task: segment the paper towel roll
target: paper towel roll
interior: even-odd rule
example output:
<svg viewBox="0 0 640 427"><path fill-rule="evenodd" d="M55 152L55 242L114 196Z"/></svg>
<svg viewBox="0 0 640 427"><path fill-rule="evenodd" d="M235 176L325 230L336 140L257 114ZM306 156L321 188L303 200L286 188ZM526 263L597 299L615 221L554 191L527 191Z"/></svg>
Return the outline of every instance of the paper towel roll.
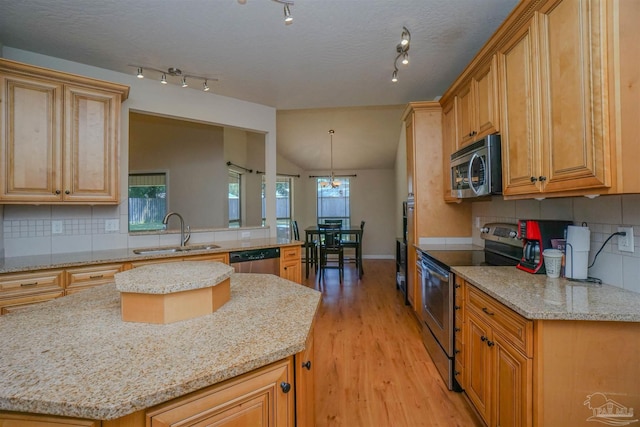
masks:
<svg viewBox="0 0 640 427"><path fill-rule="evenodd" d="M567 234L565 254L566 258L565 265L565 275L567 278L582 279L586 279L588 275L588 258L590 247L590 231L588 227L572 226L567 226Z"/></svg>

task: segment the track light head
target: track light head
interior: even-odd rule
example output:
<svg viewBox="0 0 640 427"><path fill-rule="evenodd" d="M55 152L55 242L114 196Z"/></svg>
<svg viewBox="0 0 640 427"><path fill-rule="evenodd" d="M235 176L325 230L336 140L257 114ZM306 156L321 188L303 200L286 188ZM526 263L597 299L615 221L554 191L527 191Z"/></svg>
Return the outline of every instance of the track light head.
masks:
<svg viewBox="0 0 640 427"><path fill-rule="evenodd" d="M164 73L163 73L160 81L161 83L166 85L168 83L166 78L166 74Z"/></svg>
<svg viewBox="0 0 640 427"><path fill-rule="evenodd" d="M289 4L285 4L284 7L284 18L285 24L289 24L293 22L293 17L292 17L290 9Z"/></svg>
<svg viewBox="0 0 640 427"><path fill-rule="evenodd" d="M188 85L186 81L186 77L183 76L181 82L181 86L184 88L188 87Z"/></svg>
<svg viewBox="0 0 640 427"><path fill-rule="evenodd" d="M406 52L404 52L402 62L403 65L405 65L409 64L409 60L408 53Z"/></svg>
<svg viewBox="0 0 640 427"><path fill-rule="evenodd" d="M394 70L393 72L391 81L395 83L396 82L398 81L397 74L397 70Z"/></svg>
<svg viewBox="0 0 640 427"><path fill-rule="evenodd" d="M143 70L142 67L138 67L137 70L137 78L142 79L144 78Z"/></svg>
<svg viewBox="0 0 640 427"><path fill-rule="evenodd" d="M410 34L409 30L405 27L403 27L403 31L401 35L401 40L400 44L403 46L407 46L410 42L411 35Z"/></svg>
<svg viewBox="0 0 640 427"><path fill-rule="evenodd" d="M207 80L205 80L203 84L203 91L207 92L207 91L211 90L210 89L207 83Z"/></svg>

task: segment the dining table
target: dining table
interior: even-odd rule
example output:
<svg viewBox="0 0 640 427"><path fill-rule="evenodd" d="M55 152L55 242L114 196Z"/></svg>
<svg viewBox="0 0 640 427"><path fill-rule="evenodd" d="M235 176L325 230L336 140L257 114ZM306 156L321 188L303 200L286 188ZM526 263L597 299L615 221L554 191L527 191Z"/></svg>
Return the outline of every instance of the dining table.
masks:
<svg viewBox="0 0 640 427"><path fill-rule="evenodd" d="M362 260L362 236L363 230L358 226L342 227L340 231L341 236L341 240L345 240L345 236L350 241L355 241L357 247L356 254L357 258L356 263L358 267L358 277L362 278L363 273ZM310 251L315 250L313 246L314 237L319 241L321 241L324 231L319 229L317 225L313 225L305 228L305 242L307 243L305 246L305 277L309 278L309 268L312 259Z"/></svg>

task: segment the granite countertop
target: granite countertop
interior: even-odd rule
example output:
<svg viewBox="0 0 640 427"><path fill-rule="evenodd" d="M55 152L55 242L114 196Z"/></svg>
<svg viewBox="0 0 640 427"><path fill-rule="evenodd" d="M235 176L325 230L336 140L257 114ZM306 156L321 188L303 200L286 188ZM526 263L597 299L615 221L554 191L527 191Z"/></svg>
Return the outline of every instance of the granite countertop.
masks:
<svg viewBox="0 0 640 427"><path fill-rule="evenodd" d="M123 322L120 316L120 295L114 284L104 285L0 317L0 331L3 347L0 363L0 409L4 410L67 416L101 420L115 419L247 372L303 351L320 299L319 292L272 275L258 274L231 274L231 300L214 313L197 318L164 325Z"/></svg>
<svg viewBox="0 0 640 427"><path fill-rule="evenodd" d="M301 246L303 242L288 239L276 238L263 238L261 239L254 239L211 242L217 248L196 250L185 252L142 254L136 254L132 251L139 248L120 249L100 251L67 253L46 255L0 258L0 274L5 273L28 272L28 271L58 268L78 267L89 265L122 262L140 261L152 259L167 258L178 258L193 255L200 255L229 252L241 250L258 249L272 247ZM204 246L204 243L195 243L191 246Z"/></svg>
<svg viewBox="0 0 640 427"><path fill-rule="evenodd" d="M640 322L640 294L606 284L601 285L573 282L563 278L552 279L544 275L527 273L514 267L481 266L465 267L452 267L453 272L470 282L478 288L528 319L559 320L618 321L631 322Z"/></svg>

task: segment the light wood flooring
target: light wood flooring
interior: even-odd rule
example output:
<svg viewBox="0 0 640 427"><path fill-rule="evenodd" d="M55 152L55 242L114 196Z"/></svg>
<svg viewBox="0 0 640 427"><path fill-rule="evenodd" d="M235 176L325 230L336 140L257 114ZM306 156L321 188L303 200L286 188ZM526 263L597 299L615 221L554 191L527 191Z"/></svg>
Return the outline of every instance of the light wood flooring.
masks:
<svg viewBox="0 0 640 427"><path fill-rule="evenodd" d="M395 262L391 260L364 260L364 277L359 282L353 263L346 268L343 283L339 283L337 270L328 271L319 284L312 269L308 279L303 279L303 283L322 292L322 303L316 322L315 335L316 427L358 427L481 426L462 394L448 391L422 343L419 324L395 287Z"/></svg>

